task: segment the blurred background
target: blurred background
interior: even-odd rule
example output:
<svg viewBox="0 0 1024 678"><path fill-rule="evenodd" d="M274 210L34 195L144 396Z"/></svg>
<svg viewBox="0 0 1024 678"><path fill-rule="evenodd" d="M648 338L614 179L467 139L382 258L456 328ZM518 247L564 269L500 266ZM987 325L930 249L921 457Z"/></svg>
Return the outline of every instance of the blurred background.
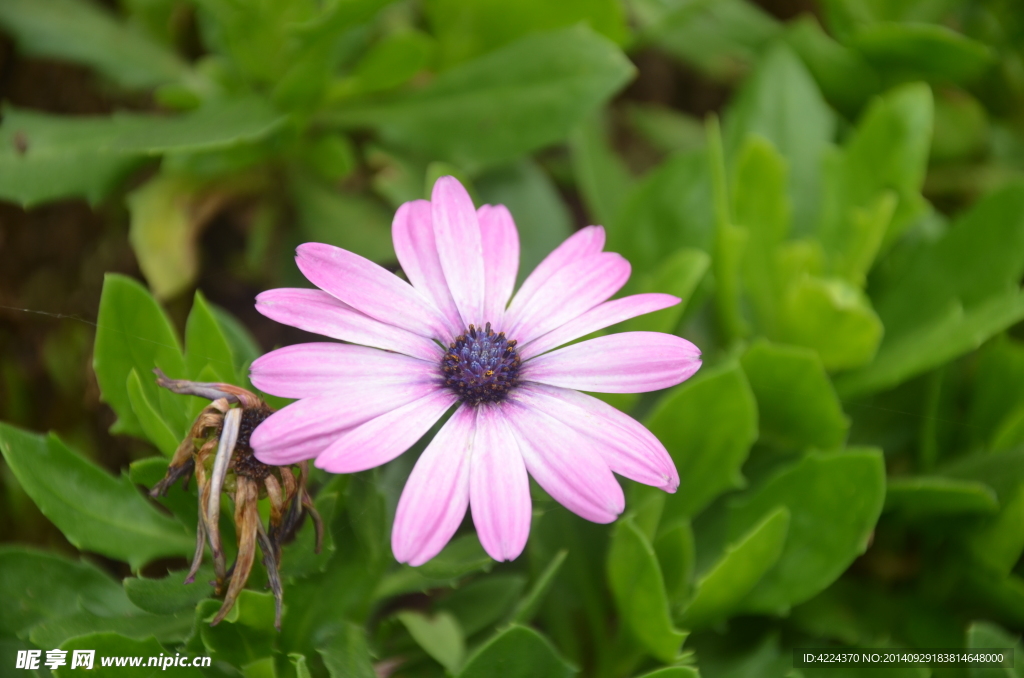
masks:
<svg viewBox="0 0 1024 678"><path fill-rule="evenodd" d="M495 573L534 582L563 547L570 557L534 624L584 675L626 676L681 661L710 676L829 675L789 665L792 646L1006 647L1024 627L1024 333L1024 184L1024 4L1016 0L478 0L0 0L0 421L36 433L52 431L90 463L115 475L156 452L144 435L111 434L120 401L92 370L104 274L121 273L147 286L181 336L199 289L233 339L261 352L314 338L256 314L253 297L271 287L307 286L292 262L296 244L314 240L350 249L398 272L389 234L391 214L404 201L426 197L437 176L455 174L478 202L509 206L522 239L521 278L572 231L592 223L607 227L609 245L634 265L629 291L663 291L684 297L684 306L623 328L678 332L703 348L706 365L693 383L664 394L606 399L649 425L670 449L685 480L680 495L662 506L641 488L628 489L638 543L656 556L655 605L679 628L693 631L680 661L664 626L649 629L621 581L641 576L614 558L627 538L550 509L535 525L528 561ZM389 616L398 608L441 609L450 590L424 586L347 616L366 624L380 672L398 667L399 675L457 674L461 663L440 661L409 624ZM0 462L0 540L78 558L77 550L12 467ZM81 549L117 580L139 571L101 548ZM767 542L741 558L764 566L739 575L722 560L759 535ZM480 626L456 613L470 647L503 618L500 613ZM965 668L906 669L907 675L988 675ZM157 558L141 572L157 578L185 561ZM405 467L377 479L390 503ZM29 626L0 629L24 640ZM310 657L313 676L329 669Z"/></svg>

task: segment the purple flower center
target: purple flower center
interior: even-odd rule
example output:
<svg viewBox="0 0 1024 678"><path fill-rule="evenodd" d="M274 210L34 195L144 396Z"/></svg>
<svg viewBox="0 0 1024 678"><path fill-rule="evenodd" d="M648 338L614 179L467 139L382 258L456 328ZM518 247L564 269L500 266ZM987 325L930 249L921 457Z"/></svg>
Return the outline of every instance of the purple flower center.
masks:
<svg viewBox="0 0 1024 678"><path fill-rule="evenodd" d="M449 346L441 361L441 368L446 384L462 401L475 405L484 402L499 402L504 400L517 381L521 360L516 349L516 340L508 340L503 332L495 333L488 322L485 328L478 328L471 324L465 334L459 336Z"/></svg>

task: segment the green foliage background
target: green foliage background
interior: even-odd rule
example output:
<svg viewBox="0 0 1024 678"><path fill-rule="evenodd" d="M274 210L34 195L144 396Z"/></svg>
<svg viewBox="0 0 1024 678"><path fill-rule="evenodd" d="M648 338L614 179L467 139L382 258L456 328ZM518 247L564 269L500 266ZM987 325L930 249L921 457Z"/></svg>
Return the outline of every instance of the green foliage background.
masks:
<svg viewBox="0 0 1024 678"><path fill-rule="evenodd" d="M92 648L102 655L205 654L215 659L211 669L170 669L173 674L256 678L411 676L657 678L851 675L1024 676L1024 668L987 671L953 666L829 670L792 667L793 647L1014 647L1024 622L1024 182L1024 5L1018 0L829 0L755 5L745 0L420 0L1 0L0 20L11 69L66 68L95 115L69 115L6 84L0 132L2 262L0 449L3 454L0 563L0 663L12 668L17 649ZM273 602L258 572L224 624L207 625L220 604L205 583L181 584L197 521L194 494L176 487L158 506L145 497L202 404L158 389L149 376L154 365L173 377L247 384L247 366L261 351L303 339L256 317L250 302L259 289L303 283L290 260L295 243L330 242L394 267L389 215L403 201L421 198L442 173L460 176L477 201L508 204L520 228L525 273L577 226L600 222L634 269L628 290L678 294L684 305L627 322L625 329L677 332L701 346L706 364L693 379L666 392L606 399L642 421L667 445L683 482L674 496L627 482L627 514L610 526L587 524L536 490L528 551L513 564L494 564L468 529L424 567L398 566L389 551L390 520L418 449L380 469L350 476L314 475L317 504L329 527L326 550L314 557L310 528L284 553L285 615L281 633L273 630ZM90 324L25 311L68 313L57 282L30 268L64 246L62 220L92 220L99 244L61 260L79 274Z"/></svg>

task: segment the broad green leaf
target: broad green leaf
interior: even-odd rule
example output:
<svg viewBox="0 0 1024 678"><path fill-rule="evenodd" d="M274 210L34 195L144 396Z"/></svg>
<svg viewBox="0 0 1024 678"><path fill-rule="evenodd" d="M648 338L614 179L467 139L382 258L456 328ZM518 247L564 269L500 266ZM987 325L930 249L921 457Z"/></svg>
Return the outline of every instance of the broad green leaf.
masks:
<svg viewBox="0 0 1024 678"><path fill-rule="evenodd" d="M967 628L966 647L971 650L981 650L991 648L1008 648L1012 650L1013 667L987 668L974 666L969 669L970 678L1019 678L1024 676L1024 667L1019 660L1024 650L1020 637L1009 633L998 625L984 621L975 621Z"/></svg>
<svg viewBox="0 0 1024 678"><path fill-rule="evenodd" d="M697 582L694 596L683 610L679 623L686 628L702 628L731 614L781 556L786 539L790 520L789 510L784 506L779 506L738 540L727 545L721 557Z"/></svg>
<svg viewBox="0 0 1024 678"><path fill-rule="evenodd" d="M955 299L945 313L913 329L909 329L891 339L886 335L873 362L865 367L840 375L836 380L836 388L844 398L889 388L976 348L993 335L1024 319L1024 292L1011 290L966 309Z"/></svg>
<svg viewBox="0 0 1024 678"><path fill-rule="evenodd" d="M158 580L145 577L128 577L123 582L124 590L130 600L142 610L158 615L167 615L186 610L191 610L202 600L213 596L213 591L208 582L213 581L214 575L212 566L208 564L202 567L196 575L193 583L185 584L186 571L182 570L173 571Z"/></svg>
<svg viewBox="0 0 1024 678"><path fill-rule="evenodd" d="M557 552L545 568L536 579L530 589L517 606L511 616L510 621L519 624L527 624L536 613L565 561L568 551L564 549Z"/></svg>
<svg viewBox="0 0 1024 678"><path fill-rule="evenodd" d="M980 481L995 491L1000 503L1008 503L1017 491L1021 483L1024 483L1024 449L994 453L969 455L958 459L938 469L937 474L956 479Z"/></svg>
<svg viewBox="0 0 1024 678"><path fill-rule="evenodd" d="M671 609L675 609L680 603L689 598L691 590L695 563L695 549L693 532L689 520L672 521L668 527L662 527L652 543L663 575L665 586Z"/></svg>
<svg viewBox="0 0 1024 678"><path fill-rule="evenodd" d="M174 517L181 523L189 526L198 524L198 509L196 493L191 488L187 489L180 481L170 488L164 496L157 498L157 502L169 510ZM129 480L134 484L149 489L153 488L166 474L169 463L168 457L153 456L136 461L129 466L128 473Z"/></svg>
<svg viewBox="0 0 1024 678"><path fill-rule="evenodd" d="M824 450L838 448L845 438L849 423L818 355L809 349L758 341L741 357L741 363L757 401L761 438L774 444L802 449L815 448Z"/></svg>
<svg viewBox="0 0 1024 678"><path fill-rule="evenodd" d="M808 71L812 74L826 99L843 112L849 114L857 112L870 97L879 91L881 82L878 74L859 53L833 40L821 27L812 15L804 15L788 24L782 40L801 58Z"/></svg>
<svg viewBox="0 0 1024 678"><path fill-rule="evenodd" d="M590 217L598 224L611 224L621 208L633 185L633 178L625 163L611 146L607 122L603 116L593 116L586 121L570 136L569 143L574 175Z"/></svg>
<svg viewBox="0 0 1024 678"><path fill-rule="evenodd" d="M194 549L194 540L179 523L163 514L146 501L127 477L115 478L68 448L54 435L46 437L25 432L5 424L0 424L0 451L22 486L40 509L76 547L126 561L136 571L144 564L158 557L190 555Z"/></svg>
<svg viewBox="0 0 1024 678"><path fill-rule="evenodd" d="M312 678L305 655L298 653L289 653L288 657L295 671L296 678Z"/></svg>
<svg viewBox="0 0 1024 678"><path fill-rule="evenodd" d="M337 549L332 530L325 529L322 546L319 553L316 552L316 531L311 518L306 518L300 526L298 536L289 544L280 564L280 570L283 577L296 578L309 576L326 570ZM337 492L327 491L325 487L317 493L314 501L317 511L326 526L330 525L336 513L339 498Z"/></svg>
<svg viewBox="0 0 1024 678"><path fill-rule="evenodd" d="M161 174L134 191L127 198L130 217L129 239L141 269L156 297L162 299L172 298L191 286L198 273L198 262L196 243L203 220L210 216L209 211L201 212L197 181L187 177Z"/></svg>
<svg viewBox="0 0 1024 678"><path fill-rule="evenodd" d="M236 372L241 376L246 376L247 366L263 353L263 352L250 332L235 316L219 306L209 304L210 309L231 349L235 362Z"/></svg>
<svg viewBox="0 0 1024 678"><path fill-rule="evenodd" d="M637 317L625 322L622 326L623 331L650 331L672 333L676 331L694 293L710 267L711 259L704 251L685 247L668 256L649 273L643 273L638 276L634 291L638 293L665 293L679 297L682 301L675 306Z"/></svg>
<svg viewBox="0 0 1024 678"><path fill-rule="evenodd" d="M757 69L746 81L726 117L725 128L726 147L730 155L738 153L749 135L756 134L769 140L787 162L789 170L788 193L792 204L793 230L796 235L805 235L811 231L820 198L820 170L822 155L835 133L835 116L824 101L813 79L799 59L784 44L777 44L770 49L759 63ZM737 214L737 223L744 227L744 221Z"/></svg>
<svg viewBox="0 0 1024 678"><path fill-rule="evenodd" d="M989 342L980 350L974 381L974 388L970 406L970 422L974 443L997 450L1011 448L1014 441L1007 435L1024 403L1024 395L1018 386L1024 381L1024 345L1004 335ZM1006 443L994 447L1001 439Z"/></svg>
<svg viewBox="0 0 1024 678"><path fill-rule="evenodd" d="M572 216L551 179L533 160L525 159L511 165L495 168L477 177L475 183L481 202L506 205L512 215L518 229L520 241L520 255L519 278L520 282L553 250L573 233Z"/></svg>
<svg viewBox="0 0 1024 678"><path fill-rule="evenodd" d="M930 155L933 161L944 161L969 160L986 151L992 131L986 110L980 102L965 91L954 89L936 91L934 131Z"/></svg>
<svg viewBox="0 0 1024 678"><path fill-rule="evenodd" d="M740 470L758 434L758 413L754 395L743 371L733 362L709 371L703 371L688 381L676 387L660 400L656 408L646 419L645 424L665 446L671 455L679 473L681 485L676 493L666 497L665 518L694 515L725 490L741 487L744 483ZM707 422L730 422L728 426L709 426Z"/></svg>
<svg viewBox="0 0 1024 678"><path fill-rule="evenodd" d="M0 132L0 197L28 207L57 198L82 196L95 205L134 168L147 159L171 153L191 153L227 149L254 142L266 137L284 122L284 118L259 98L247 97L225 100L179 116L162 116L133 113L118 113L106 117L60 116L12 108L6 109Z"/></svg>
<svg viewBox="0 0 1024 678"><path fill-rule="evenodd" d="M341 84L344 92L361 93L382 91L396 87L406 82L427 66L437 49L435 42L424 33L413 30L404 30L385 37L373 45L354 67L351 76Z"/></svg>
<svg viewBox="0 0 1024 678"><path fill-rule="evenodd" d="M756 325L764 335L777 337L780 311L778 307L782 293L780 277L777 270L776 251L787 236L790 228L790 202L786 195L788 179L785 161L767 140L760 136L748 136L737 154L730 195L736 226L744 231L745 235L741 272L745 295L750 300Z"/></svg>
<svg viewBox="0 0 1024 678"><path fill-rule="evenodd" d="M907 79L922 78L937 82L967 83L976 79L994 63L993 49L943 25L919 23L878 22L860 29L850 42L872 65L888 75Z"/></svg>
<svg viewBox="0 0 1024 678"><path fill-rule="evenodd" d="M128 378L126 387L131 408L141 427L147 439L167 457L171 457L181 441L172 431L168 424L156 410L154 405L148 400L145 389L136 369L132 368Z"/></svg>
<svg viewBox="0 0 1024 678"><path fill-rule="evenodd" d="M452 673L456 672L465 657L465 641L462 629L454 616L447 612L440 612L430 619L421 613L410 611L402 611L395 616L402 623L419 646L430 656Z"/></svg>
<svg viewBox="0 0 1024 678"><path fill-rule="evenodd" d="M894 215L899 199L896 193L890 190L882 190L868 205L851 207L843 205L837 208L846 210L839 227L820 236L827 239L824 244L829 254L829 271L859 289L863 289L868 273L871 269ZM826 169L826 183L835 176ZM843 180L840 176L837 181Z"/></svg>
<svg viewBox="0 0 1024 678"><path fill-rule="evenodd" d="M639 529L631 516L618 520L614 529L607 564L608 582L623 622L639 642L652 654L663 662L672 662L677 656L686 633L674 629L670 614L669 603L659 563L653 548L645 535Z"/></svg>
<svg viewBox="0 0 1024 678"><path fill-rule="evenodd" d="M101 632L71 638L59 647L67 652L70 659L74 650L95 650L94 670L100 673L106 672L127 678L155 678L166 674L162 666L147 666L150 657L158 658L162 655L169 658L175 656L153 638L135 640L116 633ZM135 667L128 665L118 666L112 663L110 669L103 669L102 659L106 658L112 662L119 658L131 658L144 657L143 666ZM174 667L174 675L189 678L203 678L204 674L200 669L190 666ZM71 669L71 661L55 671L56 678L75 678L81 674L81 668Z"/></svg>
<svg viewBox="0 0 1024 678"><path fill-rule="evenodd" d="M91 67L120 85L129 88L148 88L187 77L187 67L174 53L128 25L119 21L107 11L94 3L81 0L5 0L0 7L0 23L16 40L21 51L29 55L77 62Z"/></svg>
<svg viewBox="0 0 1024 678"><path fill-rule="evenodd" d="M779 23L753 3L742 0L707 0L700 2L666 3L671 9L656 19L646 32L646 37L662 49L718 80L735 80L754 62L762 49L779 32Z"/></svg>
<svg viewBox="0 0 1024 678"><path fill-rule="evenodd" d="M455 586L460 577L480 570L489 571L495 562L484 551L475 534L469 534L453 539L440 553L431 560L419 567L405 565L384 577L374 593L375 598L382 598L413 591L422 591L441 586Z"/></svg>
<svg viewBox="0 0 1024 678"><path fill-rule="evenodd" d="M654 104L633 103L627 107L628 120L635 131L656 149L666 153L686 152L700 149L706 144L706 137L702 123L696 118L671 108Z"/></svg>
<svg viewBox="0 0 1024 678"><path fill-rule="evenodd" d="M742 279L744 255L750 233L735 224L729 193L725 155L720 127L716 117L708 117L706 124L708 139L708 156L714 211L714 237L712 271L715 277L715 299L719 322L726 344L732 344L749 333L750 327L742 313Z"/></svg>
<svg viewBox="0 0 1024 678"><path fill-rule="evenodd" d="M343 622L339 626L329 629L318 642L317 649L332 678L378 678L367 645L365 630L361 626L348 622Z"/></svg>
<svg viewBox="0 0 1024 678"><path fill-rule="evenodd" d="M649 270L668 254L683 248L696 248L710 253L713 247L715 222L708 165L708 154L704 151L693 151L673 156L638 182L625 201L621 210L612 224L608 224L608 250L621 253L637 271Z"/></svg>
<svg viewBox="0 0 1024 678"><path fill-rule="evenodd" d="M777 563L766 573L743 603L743 608L752 612L780 613L818 593L833 582L866 547L883 505L885 490L885 471L881 453L876 450L849 450L844 452L807 455L794 465L781 471L761 485L728 504L729 536L734 539L747 532L769 512L784 505L790 512L789 529L784 549Z"/></svg>
<svg viewBox="0 0 1024 678"><path fill-rule="evenodd" d="M440 44L440 66L446 68L491 51L529 34L585 23L593 30L620 44L626 40L628 29L626 25L623 6L614 0L568 0L554 4L538 0L523 0L513 3L491 0L464 3L457 0L429 0L423 4L425 15Z"/></svg>
<svg viewBox="0 0 1024 678"><path fill-rule="evenodd" d="M967 539L968 547L977 560L984 563L1003 576L1009 575L1019 559L1024 548L1024 483L1010 497L1004 500L998 514L993 519L969 533Z"/></svg>
<svg viewBox="0 0 1024 678"><path fill-rule="evenodd" d="M5 602L5 613L0 619L0 634L25 637L32 628L42 622L59 619L83 610L102 616L128 615L135 609L115 580L95 566L85 561L75 561L49 553L13 545L0 546L0 594Z"/></svg>
<svg viewBox="0 0 1024 678"><path fill-rule="evenodd" d="M29 639L39 647L55 648L72 638L92 633L110 632L138 640L154 637L161 642L181 642L192 632L194 622L192 610L188 610L174 615L155 615L139 613L128 616L106 617L83 611L55 619L49 619L32 628Z"/></svg>
<svg viewBox="0 0 1024 678"><path fill-rule="evenodd" d="M889 480L886 490L885 511L896 511L913 518L924 517L940 517L959 514L993 514L998 510L999 504L994 491L983 483L974 481L961 481L935 476L920 476L908 478L894 478Z"/></svg>
<svg viewBox="0 0 1024 678"><path fill-rule="evenodd" d="M242 589L235 604L225 618L214 627L210 623L222 605L221 600L202 600L196 608L195 622L202 645L216 660L228 662L236 666L242 666L272 655L276 639L278 635L274 628L274 599L270 592L259 592L249 589Z"/></svg>
<svg viewBox="0 0 1024 678"><path fill-rule="evenodd" d="M103 400L110 405L119 418L111 431L143 437L145 432L132 409L126 385L133 368L138 374L148 401L173 432L182 437L190 423L187 419L186 399L158 388L152 376L154 368L159 368L172 378L184 378L185 367L178 338L165 313L142 286L129 278L116 274L106 274L99 308L93 363Z"/></svg>
<svg viewBox="0 0 1024 678"><path fill-rule="evenodd" d="M235 383L238 377L235 371L235 358L228 340L209 303L201 292L197 290L194 296L192 307L186 322L185 335L185 361L186 371L190 378L198 379L200 373L208 366L222 382Z"/></svg>
<svg viewBox="0 0 1024 678"><path fill-rule="evenodd" d="M512 609L520 595L525 584L524 578L519 575L510 575L497 574L478 579L453 591L434 606L434 611L442 611L453 614L466 639L494 624L507 615Z"/></svg>
<svg viewBox="0 0 1024 678"><path fill-rule="evenodd" d="M842 279L805 276L787 289L781 303L782 327L779 337L786 342L815 350L826 369L830 371L859 367L872 362L883 336L883 326L865 294Z"/></svg>
<svg viewBox="0 0 1024 678"><path fill-rule="evenodd" d="M458 673L456 678L564 678L569 678L576 674L576 669L566 662L548 640L533 630L523 626L513 625L496 635L472 654Z"/></svg>
<svg viewBox="0 0 1024 678"><path fill-rule="evenodd" d="M424 89L383 104L368 104L340 109L331 115L334 122L346 126L367 126L376 129L387 141L418 150L468 169L510 161L536 149L561 140L632 77L633 67L612 43L586 28L578 27L528 37L445 72Z"/></svg>
<svg viewBox="0 0 1024 678"><path fill-rule="evenodd" d="M291 183L291 194L295 201L300 229L304 238L314 241L334 245L354 252L380 264L396 261L391 238L391 219L384 207L363 196L340 192L313 180L296 176Z"/></svg>

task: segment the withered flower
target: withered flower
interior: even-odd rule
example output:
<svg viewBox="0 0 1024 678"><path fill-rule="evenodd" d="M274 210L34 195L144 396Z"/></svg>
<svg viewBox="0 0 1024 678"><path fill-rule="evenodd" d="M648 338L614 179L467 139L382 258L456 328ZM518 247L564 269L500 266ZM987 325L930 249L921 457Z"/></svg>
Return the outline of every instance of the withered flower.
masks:
<svg viewBox="0 0 1024 678"><path fill-rule="evenodd" d="M316 528L316 553L321 550L323 525L307 490L308 464L304 461L284 466L267 465L255 458L249 441L253 430L273 412L262 399L247 390L228 384L169 379L157 368L157 384L178 394L202 397L212 401L199 415L172 458L165 476L150 492L153 497L161 496L179 479L195 476L198 490L199 514L195 555L185 583L191 583L202 563L206 541L210 546L214 561L216 595L224 595L223 605L210 623L215 626L228 614L249 577L258 543L275 599L275 626L280 629L282 609L282 589L279 571L282 545L292 540L308 512ZM227 569L219 527L222 493L230 496L234 504L234 518L238 540L238 553L234 564ZM260 520L257 501L264 496L270 500L270 520L266 528Z"/></svg>

